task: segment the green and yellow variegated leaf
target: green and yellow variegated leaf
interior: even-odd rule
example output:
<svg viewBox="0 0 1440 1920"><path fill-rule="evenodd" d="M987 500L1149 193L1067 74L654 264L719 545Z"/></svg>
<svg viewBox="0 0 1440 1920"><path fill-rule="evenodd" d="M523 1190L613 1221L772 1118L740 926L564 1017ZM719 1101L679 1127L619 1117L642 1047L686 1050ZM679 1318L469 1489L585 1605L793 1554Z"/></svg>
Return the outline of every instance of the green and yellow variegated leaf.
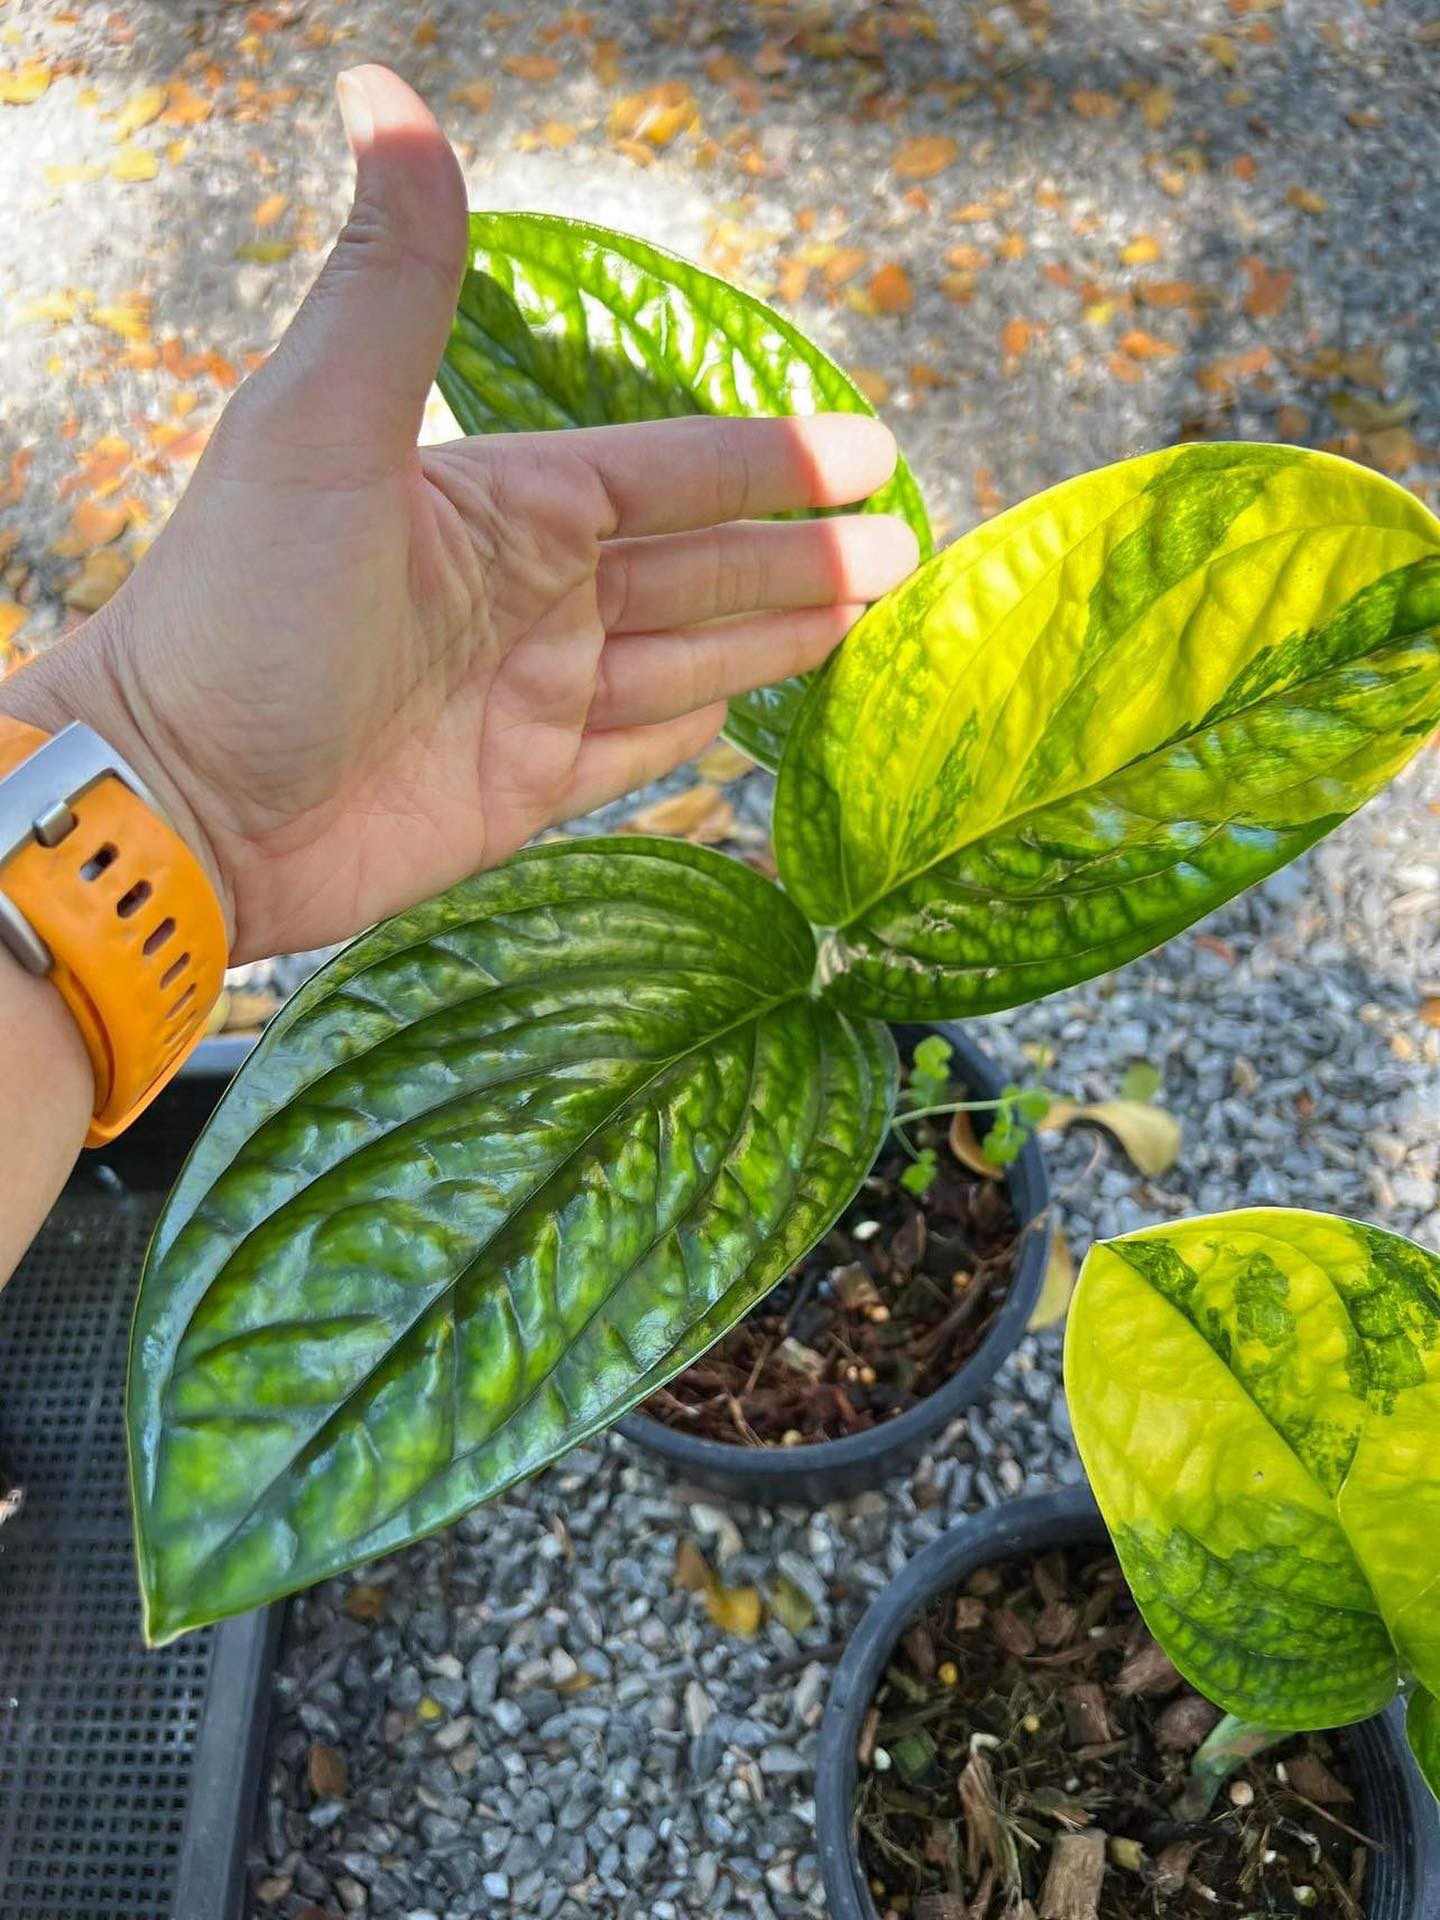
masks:
<svg viewBox="0 0 1440 1920"><path fill-rule="evenodd" d="M806 698L787 745L775 804L775 847L784 884L814 924L834 930L822 954L832 1000L850 1009L898 1019L972 1014L1023 1002L1133 959L1297 854L1376 792L1440 722L1440 522L1396 484L1330 455L1240 444L1181 447L1088 474L1032 499L964 537L869 611Z"/></svg>
<svg viewBox="0 0 1440 1920"><path fill-rule="evenodd" d="M154 1640L255 1605L430 1531L518 1480L638 1403L727 1329L826 1229L867 1172L888 1125L897 1069L889 1031L822 1006L809 992L815 952L810 929L777 889L744 865L679 842L626 839L540 847L361 938L305 986L270 1027L200 1139L165 1210L144 1272L132 1347L128 1423L146 1627Z"/></svg>
<svg viewBox="0 0 1440 1920"><path fill-rule="evenodd" d="M1277 1728L1322 1728L1374 1713L1393 1697L1401 1669L1440 1686L1440 1259L1398 1236L1329 1215L1263 1209L1208 1216L1102 1243L1087 1258L1071 1305L1064 1370L1076 1441L1132 1589L1152 1631L1190 1682L1231 1713Z"/></svg>
<svg viewBox="0 0 1440 1920"><path fill-rule="evenodd" d="M1407 1740L1422 1776L1436 1798L1440 1800L1440 1701L1426 1689L1417 1687L1410 1695L1406 1709L1406 1726Z"/></svg>
<svg viewBox="0 0 1440 1920"><path fill-rule="evenodd" d="M798 329L759 300L720 277L633 236L561 216L505 212L471 214L471 261L438 382L465 433L509 432L644 421L701 413L731 416L812 414L821 411L874 412L854 381ZM732 702L728 733L752 757L774 768L806 680L798 677ZM919 488L903 459L892 478L862 509L903 515L928 555L933 539Z"/></svg>

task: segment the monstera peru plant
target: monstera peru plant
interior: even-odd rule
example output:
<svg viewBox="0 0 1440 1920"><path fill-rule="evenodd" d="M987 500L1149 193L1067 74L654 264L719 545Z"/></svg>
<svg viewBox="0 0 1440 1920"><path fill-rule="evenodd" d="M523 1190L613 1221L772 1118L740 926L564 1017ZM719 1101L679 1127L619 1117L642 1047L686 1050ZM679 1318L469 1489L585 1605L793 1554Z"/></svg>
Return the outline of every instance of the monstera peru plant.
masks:
<svg viewBox="0 0 1440 1920"><path fill-rule="evenodd" d="M1196 1816L1232 1765L1291 1732L1332 1729L1381 1711L1405 1685L1409 1743L1433 1792L1440 1794L1440 1257L1399 1236L1334 1216L1266 1208L1193 1219L1106 1242L1089 1252L1074 1295L1066 1337L1065 1376L1076 1440L1136 1602L1180 1673L1228 1714L1197 1753L1184 1811Z"/></svg>
<svg viewBox="0 0 1440 1920"><path fill-rule="evenodd" d="M778 770L773 839L781 886L718 852L636 837L543 844L368 933L311 979L274 1021L194 1149L155 1233L135 1319L127 1422L147 1633L155 1641L283 1594L443 1525L618 1418L696 1357L789 1270L851 1199L886 1136L896 1101L897 1052L887 1023L961 1017L1021 1003L1137 956L1297 854L1378 790L1440 720L1440 523L1400 487L1332 457L1268 446L1195 444L1071 480L976 529L868 611L823 674L731 710L735 737ZM735 288L644 243L552 217L485 215L474 219L474 258L440 381L463 427L486 432L698 411L793 412L866 406L854 385L796 330ZM903 468L877 500L926 527L915 484Z"/></svg>

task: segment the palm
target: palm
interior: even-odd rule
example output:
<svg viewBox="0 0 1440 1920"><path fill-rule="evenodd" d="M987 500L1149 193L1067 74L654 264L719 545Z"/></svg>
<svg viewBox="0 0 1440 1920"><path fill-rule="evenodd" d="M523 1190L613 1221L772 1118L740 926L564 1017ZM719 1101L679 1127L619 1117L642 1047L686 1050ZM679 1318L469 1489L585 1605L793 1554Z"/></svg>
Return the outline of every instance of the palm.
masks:
<svg viewBox="0 0 1440 1920"><path fill-rule="evenodd" d="M357 206L328 264L275 353L235 397L170 525L77 655L103 662L96 725L133 758L210 864L233 920L235 958L333 942L502 858L550 823L572 817L676 766L715 733L728 696L818 664L860 609L914 565L915 540L903 523L879 515L782 524L768 517L863 499L889 476L895 448L878 423L851 415L787 421L703 419L466 441L418 452L415 433L449 328L467 244L463 181L436 122L393 74L362 69L370 128L357 146Z"/></svg>

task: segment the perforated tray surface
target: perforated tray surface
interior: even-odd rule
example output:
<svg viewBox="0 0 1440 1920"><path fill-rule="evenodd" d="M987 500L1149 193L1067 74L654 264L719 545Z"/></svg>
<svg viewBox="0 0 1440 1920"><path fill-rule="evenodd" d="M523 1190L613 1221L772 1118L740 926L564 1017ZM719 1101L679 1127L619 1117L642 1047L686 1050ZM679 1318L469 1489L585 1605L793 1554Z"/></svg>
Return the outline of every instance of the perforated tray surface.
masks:
<svg viewBox="0 0 1440 1920"><path fill-rule="evenodd" d="M141 1260L160 1203L157 1194L99 1190L93 1170L73 1183L9 1285L0 1291L0 1464L25 1490L20 1512L0 1526L0 1920L226 1920L236 1909L264 1724L256 1713L272 1661L276 1619L257 1614L147 1652L141 1641L130 1526L122 1420L129 1319Z"/></svg>

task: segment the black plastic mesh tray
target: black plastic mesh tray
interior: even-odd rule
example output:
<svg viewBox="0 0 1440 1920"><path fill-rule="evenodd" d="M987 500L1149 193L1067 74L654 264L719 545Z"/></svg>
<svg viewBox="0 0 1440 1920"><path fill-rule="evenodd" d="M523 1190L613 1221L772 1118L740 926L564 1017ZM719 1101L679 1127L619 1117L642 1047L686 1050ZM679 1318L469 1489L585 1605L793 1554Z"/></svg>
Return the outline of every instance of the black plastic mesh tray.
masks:
<svg viewBox="0 0 1440 1920"><path fill-rule="evenodd" d="M166 1185L219 1086L190 1081L103 1159L89 1156L0 1299L0 1464L23 1489L23 1505L0 1528L0 1920L227 1920L238 1911L280 1609L251 1615L150 1653L141 1642L130 1527L122 1419L129 1318L143 1253Z"/></svg>

